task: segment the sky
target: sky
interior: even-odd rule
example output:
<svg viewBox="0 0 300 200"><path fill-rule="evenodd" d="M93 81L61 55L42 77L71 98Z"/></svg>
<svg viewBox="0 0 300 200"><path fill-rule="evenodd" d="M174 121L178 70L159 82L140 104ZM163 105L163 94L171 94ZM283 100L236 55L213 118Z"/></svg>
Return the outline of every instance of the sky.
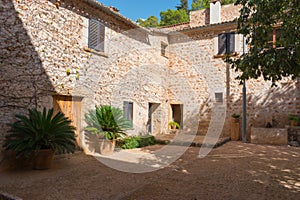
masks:
<svg viewBox="0 0 300 200"><path fill-rule="evenodd" d="M150 16L154 15L155 16L159 19L160 19L160 12L169 9L177 9L174 7L180 4L180 0L98 0L98 1L106 6L113 6L119 9L120 14L134 21L139 18L146 19ZM189 5L191 4L192 0L189 0Z"/></svg>

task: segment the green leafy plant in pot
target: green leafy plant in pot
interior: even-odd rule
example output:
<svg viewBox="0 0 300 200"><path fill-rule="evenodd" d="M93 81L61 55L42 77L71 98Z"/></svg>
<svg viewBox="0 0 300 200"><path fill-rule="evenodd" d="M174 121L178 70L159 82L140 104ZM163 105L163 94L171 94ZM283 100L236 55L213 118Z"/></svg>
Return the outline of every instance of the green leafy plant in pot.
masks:
<svg viewBox="0 0 300 200"><path fill-rule="evenodd" d="M232 120L234 123L238 123L240 118L240 114L237 114L235 113L231 115L232 119Z"/></svg>
<svg viewBox="0 0 300 200"><path fill-rule="evenodd" d="M299 118L295 116L291 115L288 116L290 117L288 117L290 121L291 126L297 126L299 122Z"/></svg>
<svg viewBox="0 0 300 200"><path fill-rule="evenodd" d="M168 125L172 128L170 129L180 129L180 124L178 122L172 121L168 123L170 124Z"/></svg>
<svg viewBox="0 0 300 200"><path fill-rule="evenodd" d="M95 110L90 110L85 116L85 120L88 126L84 129L89 133L98 135L99 139L100 150L100 154L104 155L108 155L113 153L115 145L117 139L125 137L126 135L125 131L132 127L131 122L125 118L121 109L113 107L109 105L99 105L101 106L96 106Z"/></svg>
<svg viewBox="0 0 300 200"><path fill-rule="evenodd" d="M59 112L54 116L53 109L46 110L45 107L42 112L41 112L36 109L29 109L29 116L21 115L16 115L17 121L11 124L7 124L11 127L10 134L6 136L4 147L7 150L12 150L16 152L16 158L23 156L27 157L31 156L33 160L33 169L50 169L54 154L71 153L75 151L76 146L75 131L75 127L71 125L71 120L68 119L63 113Z"/></svg>

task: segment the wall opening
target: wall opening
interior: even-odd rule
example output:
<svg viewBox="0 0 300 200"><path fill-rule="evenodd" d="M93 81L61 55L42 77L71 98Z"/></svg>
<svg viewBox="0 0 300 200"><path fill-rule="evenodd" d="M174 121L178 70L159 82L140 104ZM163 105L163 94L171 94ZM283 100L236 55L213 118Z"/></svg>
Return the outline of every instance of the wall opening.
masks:
<svg viewBox="0 0 300 200"><path fill-rule="evenodd" d="M171 111L172 121L174 121L180 124L180 129L184 128L183 127L183 104L171 104Z"/></svg>
<svg viewBox="0 0 300 200"><path fill-rule="evenodd" d="M148 115L147 128L147 132L153 134L160 134L161 128L161 108L160 103L149 103L148 108Z"/></svg>
<svg viewBox="0 0 300 200"><path fill-rule="evenodd" d="M55 114L60 111L60 112L64 113L66 117L67 117L72 121L72 125L76 127L75 135L77 136L76 138L78 146L79 145L81 145L80 131L81 131L81 120L82 112L81 114L82 105L82 101L83 97L74 96L54 95L53 98L53 104L54 114Z"/></svg>

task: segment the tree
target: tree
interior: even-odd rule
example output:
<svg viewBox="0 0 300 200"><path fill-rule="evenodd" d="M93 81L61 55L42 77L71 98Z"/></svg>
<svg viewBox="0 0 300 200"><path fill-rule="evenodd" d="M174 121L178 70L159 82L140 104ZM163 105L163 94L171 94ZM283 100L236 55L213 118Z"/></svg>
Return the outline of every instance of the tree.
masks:
<svg viewBox="0 0 300 200"><path fill-rule="evenodd" d="M254 0L250 1L244 0L237 0L237 3L243 6L240 17L238 19L238 33L242 34L246 39L246 43L249 48L247 53L243 54L240 58L227 60L235 70L242 73L237 77L242 80L246 80L252 78L256 79L261 76L266 80L272 81L273 85L284 77L288 77L290 76L294 79L300 76L300 4L299 0ZM277 33L276 37L270 33ZM275 28L279 26L281 28Z"/></svg>
<svg viewBox="0 0 300 200"><path fill-rule="evenodd" d="M226 5L229 4L236 3L236 0L222 0L221 4L222 2L222 5Z"/></svg>
<svg viewBox="0 0 300 200"><path fill-rule="evenodd" d="M193 0L191 7L192 5L192 11L204 9L209 8L210 4L210 0Z"/></svg>
<svg viewBox="0 0 300 200"><path fill-rule="evenodd" d="M175 24L186 22L190 21L189 20L189 15L185 12L187 11L180 9L182 10L175 10L167 9L169 10L160 12L161 21L160 22L160 26L165 26Z"/></svg>
<svg viewBox="0 0 300 200"><path fill-rule="evenodd" d="M149 17L145 20L141 19L137 19L136 21L140 26L147 27L147 28L150 27L158 27L159 25L158 18L154 16L151 16Z"/></svg>
<svg viewBox="0 0 300 200"><path fill-rule="evenodd" d="M192 5L192 11L198 10L205 9L210 7L210 0L193 0ZM226 5L229 4L234 3L237 1L235 0L223 0L221 1L222 5Z"/></svg>
<svg viewBox="0 0 300 200"><path fill-rule="evenodd" d="M189 12L188 5L188 0L180 0L181 3L177 6L176 5L177 10L184 10L187 14Z"/></svg>

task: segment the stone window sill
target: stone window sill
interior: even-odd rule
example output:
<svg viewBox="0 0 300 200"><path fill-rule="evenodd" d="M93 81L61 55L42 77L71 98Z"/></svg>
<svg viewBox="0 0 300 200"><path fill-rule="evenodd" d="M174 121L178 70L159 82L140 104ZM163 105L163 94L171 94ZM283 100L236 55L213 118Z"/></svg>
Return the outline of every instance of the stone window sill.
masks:
<svg viewBox="0 0 300 200"><path fill-rule="evenodd" d="M86 47L82 48L85 49L83 50L94 54L108 58L108 54L104 52L100 52L90 48Z"/></svg>
<svg viewBox="0 0 300 200"><path fill-rule="evenodd" d="M213 56L215 57L213 58L224 58L228 55L226 54L218 54ZM240 55L236 52L234 53L229 54L229 57L234 57Z"/></svg>

